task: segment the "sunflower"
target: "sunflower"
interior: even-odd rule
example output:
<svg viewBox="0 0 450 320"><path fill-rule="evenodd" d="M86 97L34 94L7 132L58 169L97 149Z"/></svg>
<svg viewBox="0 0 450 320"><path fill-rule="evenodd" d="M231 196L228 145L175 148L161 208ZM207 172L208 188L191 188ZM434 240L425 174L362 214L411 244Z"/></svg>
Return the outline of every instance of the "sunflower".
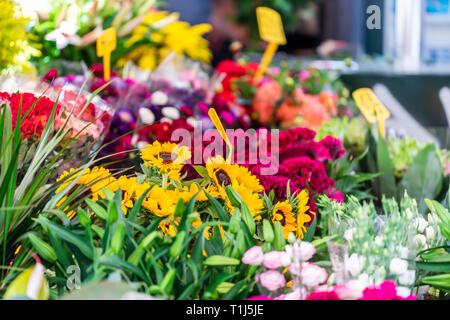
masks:
<svg viewBox="0 0 450 320"><path fill-rule="evenodd" d="M254 192L258 192L259 193L265 190L264 189L264 188L260 183L259 179L255 176L245 167L235 164L236 176L236 178L238 182Z"/></svg>
<svg viewBox="0 0 450 320"><path fill-rule="evenodd" d="M182 198L184 202L188 202L189 201L198 193L197 198L196 196L196 201L202 202L207 201L208 201L208 199L205 193L206 191L211 197L215 198L219 196L219 193L216 187L212 185L210 185L199 193L198 194L199 191L201 187L196 183L192 183L188 188L188 186L184 186L182 191L179 191L176 195L177 198Z"/></svg>
<svg viewBox="0 0 450 320"><path fill-rule="evenodd" d="M156 185L150 190L147 198L142 202L142 206L148 210L153 214L159 217L167 217L173 214L175 207L177 198L173 196L172 192L167 191L163 189Z"/></svg>
<svg viewBox="0 0 450 320"><path fill-rule="evenodd" d="M258 194L247 188L243 185L236 182L233 186L233 189L240 195L242 200L247 206L251 214L256 221L260 221L262 216L258 215L264 208L263 201ZM233 214L235 209L231 202L227 198L227 206L231 215Z"/></svg>
<svg viewBox="0 0 450 320"><path fill-rule="evenodd" d="M159 169L162 174L166 174L172 171L180 171L182 168L185 161L191 158L191 153L187 147L181 147L173 143L167 142L162 144L156 141L152 144L147 146L141 153L141 157L147 167L155 167Z"/></svg>
<svg viewBox="0 0 450 320"><path fill-rule="evenodd" d="M306 190L302 190L297 197L298 201L299 201L298 205L297 222L297 235L300 239L304 239L304 235L307 231L306 227L304 225L309 222L311 221L311 216L305 213L311 208L307 205L309 199L309 195L307 191Z"/></svg>
<svg viewBox="0 0 450 320"><path fill-rule="evenodd" d="M285 239L288 239L290 233L297 231L297 226L295 216L291 206L288 200L282 202L278 202L275 206L272 212L272 221L274 225L278 221L280 221Z"/></svg>
<svg viewBox="0 0 450 320"><path fill-rule="evenodd" d="M80 192L80 196L91 194L91 200L97 202L99 198L106 198L101 188L104 188L112 192L116 192L118 189L117 179L114 178L109 170L102 167L94 167L92 170L86 169L81 176L76 174L74 168L70 168L69 172L65 171L57 180L57 182L62 182L55 192L59 193L79 176L79 177L71 191L68 192L68 194L75 192L76 186L82 185L88 187L89 191ZM67 211L68 207L62 208L61 207L68 198L67 194L58 202L56 207L64 211ZM74 211L67 212L67 218L72 219L75 215ZM75 201L80 197L76 197L74 201Z"/></svg>
<svg viewBox="0 0 450 320"><path fill-rule="evenodd" d="M237 173L236 166L226 163L225 159L221 155L213 158L208 159L205 166L207 170L209 177L213 180L219 191L222 197L225 198L226 194L224 188L226 186L231 185L237 181L236 177Z"/></svg>
<svg viewBox="0 0 450 320"><path fill-rule="evenodd" d="M169 217L169 219L161 221L159 224L159 228L163 231L164 235L168 235L172 237L176 237L177 227L179 225L180 219L178 218L174 219L173 215Z"/></svg>

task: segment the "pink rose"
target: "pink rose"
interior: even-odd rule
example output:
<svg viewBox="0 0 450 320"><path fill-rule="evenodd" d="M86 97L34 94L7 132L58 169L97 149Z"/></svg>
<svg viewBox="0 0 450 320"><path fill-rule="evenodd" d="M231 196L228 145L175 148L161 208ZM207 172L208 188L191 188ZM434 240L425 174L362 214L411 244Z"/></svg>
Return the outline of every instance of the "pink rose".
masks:
<svg viewBox="0 0 450 320"><path fill-rule="evenodd" d="M300 275L301 267L299 262L298 261L294 261L296 262L291 263L288 269L291 274L298 276Z"/></svg>
<svg viewBox="0 0 450 320"><path fill-rule="evenodd" d="M315 287L320 284L325 282L327 279L327 274L326 270L316 265L309 263L307 263L302 266L301 272L302 282L305 286L311 287Z"/></svg>
<svg viewBox="0 0 450 320"><path fill-rule="evenodd" d="M298 288L293 291L289 293L281 295L273 300L286 300L291 301L300 300L304 300L307 294L306 290L305 288L299 289L301 288Z"/></svg>
<svg viewBox="0 0 450 320"><path fill-rule="evenodd" d="M353 289L352 288L345 285L341 285L339 286L335 286L332 291L342 300L356 300L360 298L361 298L362 294L359 290Z"/></svg>
<svg viewBox="0 0 450 320"><path fill-rule="evenodd" d="M290 263L290 259L288 255L284 252L274 251L264 254L263 258L262 263L266 268L272 269L276 269L282 267L288 266Z"/></svg>
<svg viewBox="0 0 450 320"><path fill-rule="evenodd" d="M262 286L266 288L271 291L275 291L281 288L285 288L286 282L284 276L279 272L278 271L270 270L260 274L259 280Z"/></svg>
<svg viewBox="0 0 450 320"><path fill-rule="evenodd" d="M291 256L296 260L307 261L312 258L312 257L316 252L315 246L308 242L301 242L300 245L295 244L290 246L286 246L286 250L290 256Z"/></svg>
<svg viewBox="0 0 450 320"><path fill-rule="evenodd" d="M261 247L257 246L255 246L247 251L244 255L241 261L245 264L256 266L259 266L263 260L263 252Z"/></svg>

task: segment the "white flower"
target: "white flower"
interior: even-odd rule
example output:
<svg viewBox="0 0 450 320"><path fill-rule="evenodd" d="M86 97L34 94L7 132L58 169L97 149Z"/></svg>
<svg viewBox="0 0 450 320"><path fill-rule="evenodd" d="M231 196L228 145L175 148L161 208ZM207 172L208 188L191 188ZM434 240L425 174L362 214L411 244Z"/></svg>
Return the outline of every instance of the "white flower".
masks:
<svg viewBox="0 0 450 320"><path fill-rule="evenodd" d="M399 246L397 249L400 257L402 259L407 259L409 254L409 250L408 248L403 246Z"/></svg>
<svg viewBox="0 0 450 320"><path fill-rule="evenodd" d="M139 109L139 116L143 124L148 125L149 125L153 124L155 120L155 116L152 111L147 108L143 107Z"/></svg>
<svg viewBox="0 0 450 320"><path fill-rule="evenodd" d="M397 295L403 297L403 298L407 298L410 294L411 296L411 291L410 289L406 287L399 286L396 288L397 294Z"/></svg>
<svg viewBox="0 0 450 320"><path fill-rule="evenodd" d="M353 235L356 230L355 228L351 228L351 229L346 230L344 234L344 239L348 242L352 241L353 237Z"/></svg>
<svg viewBox="0 0 450 320"><path fill-rule="evenodd" d="M440 220L438 216L437 218L437 215L433 213L429 213L428 216L428 222L430 225L434 225L440 223Z"/></svg>
<svg viewBox="0 0 450 320"><path fill-rule="evenodd" d="M414 243L416 244L416 248L419 249L426 249L427 247L427 240L425 236L421 234L417 234L414 238Z"/></svg>
<svg viewBox="0 0 450 320"><path fill-rule="evenodd" d="M300 273L300 275L302 279L302 283L307 286L311 288L313 288L320 284L326 282L327 278L327 274L326 270L316 265L308 263L307 263L302 266Z"/></svg>
<svg viewBox="0 0 450 320"><path fill-rule="evenodd" d="M363 257L357 257L359 256L355 253L354 253L347 259L346 263L346 267L352 276L355 277L359 275L361 273L363 265Z"/></svg>
<svg viewBox="0 0 450 320"><path fill-rule="evenodd" d="M172 119L177 119L180 117L180 113L179 110L173 107L165 107L164 109L163 107L161 111L164 116L169 118Z"/></svg>
<svg viewBox="0 0 450 320"><path fill-rule="evenodd" d="M408 209L407 207L406 212L406 216L409 220L413 218L414 215L409 207Z"/></svg>
<svg viewBox="0 0 450 320"><path fill-rule="evenodd" d="M424 218L420 217L413 221L413 224L416 228L419 233L423 233L425 229L428 225L428 223Z"/></svg>
<svg viewBox="0 0 450 320"><path fill-rule="evenodd" d="M138 144L137 145L138 149L142 150L146 148L148 144L148 142L144 141L140 141L136 143Z"/></svg>
<svg viewBox="0 0 450 320"><path fill-rule="evenodd" d="M376 236L375 240L375 244L378 246L381 246L383 243L383 238L380 234L380 236Z"/></svg>
<svg viewBox="0 0 450 320"><path fill-rule="evenodd" d="M192 126L192 127L196 128L197 126L197 121L196 119L192 117L188 117L186 120L186 122Z"/></svg>
<svg viewBox="0 0 450 320"><path fill-rule="evenodd" d="M153 93L151 97L151 103L155 105L164 105L168 103L168 97L165 93L160 91L157 91Z"/></svg>
<svg viewBox="0 0 450 320"><path fill-rule="evenodd" d="M310 260L315 253L316 251L315 246L308 242L301 242L299 243L295 243L292 245L287 245L285 248L287 255L291 258L295 260L307 261Z"/></svg>
<svg viewBox="0 0 450 320"><path fill-rule="evenodd" d="M409 270L406 272L398 278L399 284L407 286L409 286L413 284L415 279L415 271L413 270Z"/></svg>
<svg viewBox="0 0 450 320"><path fill-rule="evenodd" d="M435 238L436 233L434 227L430 226L425 229L426 240L427 239L429 243L432 243Z"/></svg>
<svg viewBox="0 0 450 320"><path fill-rule="evenodd" d="M395 258L391 260L389 270L390 268L390 273L396 275L403 275L408 269L408 262L405 260L397 258Z"/></svg>
<svg viewBox="0 0 450 320"><path fill-rule="evenodd" d="M81 42L81 39L77 36L78 26L74 23L67 21L63 21L58 28L54 30L45 36L46 41L56 41L56 45L58 50L64 49L67 45L71 44L76 45Z"/></svg>

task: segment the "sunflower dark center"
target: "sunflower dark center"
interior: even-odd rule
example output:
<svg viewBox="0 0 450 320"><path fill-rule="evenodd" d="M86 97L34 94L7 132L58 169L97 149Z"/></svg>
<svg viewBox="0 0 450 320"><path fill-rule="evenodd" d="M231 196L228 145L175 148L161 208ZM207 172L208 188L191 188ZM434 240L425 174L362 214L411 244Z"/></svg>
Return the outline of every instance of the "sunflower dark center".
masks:
<svg viewBox="0 0 450 320"><path fill-rule="evenodd" d="M160 157L163 161L164 164L169 164L173 162L172 157L172 153L166 152L160 152L159 157L160 155Z"/></svg>
<svg viewBox="0 0 450 320"><path fill-rule="evenodd" d="M282 210L278 210L277 213L278 214L282 216L283 217L281 221L280 222L282 226L285 226L286 222L286 218L284 212Z"/></svg>
<svg viewBox="0 0 450 320"><path fill-rule="evenodd" d="M221 169L216 172L216 177L218 181L219 185L224 185L226 186L231 185L231 179L225 170Z"/></svg>

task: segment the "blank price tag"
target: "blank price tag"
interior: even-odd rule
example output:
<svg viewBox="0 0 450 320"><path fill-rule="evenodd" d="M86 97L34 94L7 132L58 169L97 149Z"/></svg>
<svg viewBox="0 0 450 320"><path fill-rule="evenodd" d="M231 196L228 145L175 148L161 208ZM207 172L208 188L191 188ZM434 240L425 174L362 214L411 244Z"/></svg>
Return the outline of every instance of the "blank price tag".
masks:
<svg viewBox="0 0 450 320"><path fill-rule="evenodd" d="M116 28L112 27L103 31L103 32L97 39L97 57L103 57L104 75L105 80L110 80L110 62L111 52L115 50L116 46Z"/></svg>
<svg viewBox="0 0 450 320"><path fill-rule="evenodd" d="M260 36L262 40L269 42L269 44L265 51L262 59L260 63L257 71L254 77L253 82L257 85L261 80L263 75L270 64L277 50L279 45L283 45L287 43L283 26L282 20L280 14L276 11L272 9L265 7L258 7L256 10L257 17Z"/></svg>
<svg viewBox="0 0 450 320"><path fill-rule="evenodd" d="M372 90L368 88L362 88L357 90L353 93L353 97L358 107L362 113L369 123L374 123L378 122L379 128L384 139L385 135L385 122L391 115L387 109L376 96Z"/></svg>
<svg viewBox="0 0 450 320"><path fill-rule="evenodd" d="M271 43L276 43L279 45L284 45L287 43L283 26L282 20L280 14L276 11L270 8L264 7L258 7L256 10L257 17L260 36L262 40Z"/></svg>

